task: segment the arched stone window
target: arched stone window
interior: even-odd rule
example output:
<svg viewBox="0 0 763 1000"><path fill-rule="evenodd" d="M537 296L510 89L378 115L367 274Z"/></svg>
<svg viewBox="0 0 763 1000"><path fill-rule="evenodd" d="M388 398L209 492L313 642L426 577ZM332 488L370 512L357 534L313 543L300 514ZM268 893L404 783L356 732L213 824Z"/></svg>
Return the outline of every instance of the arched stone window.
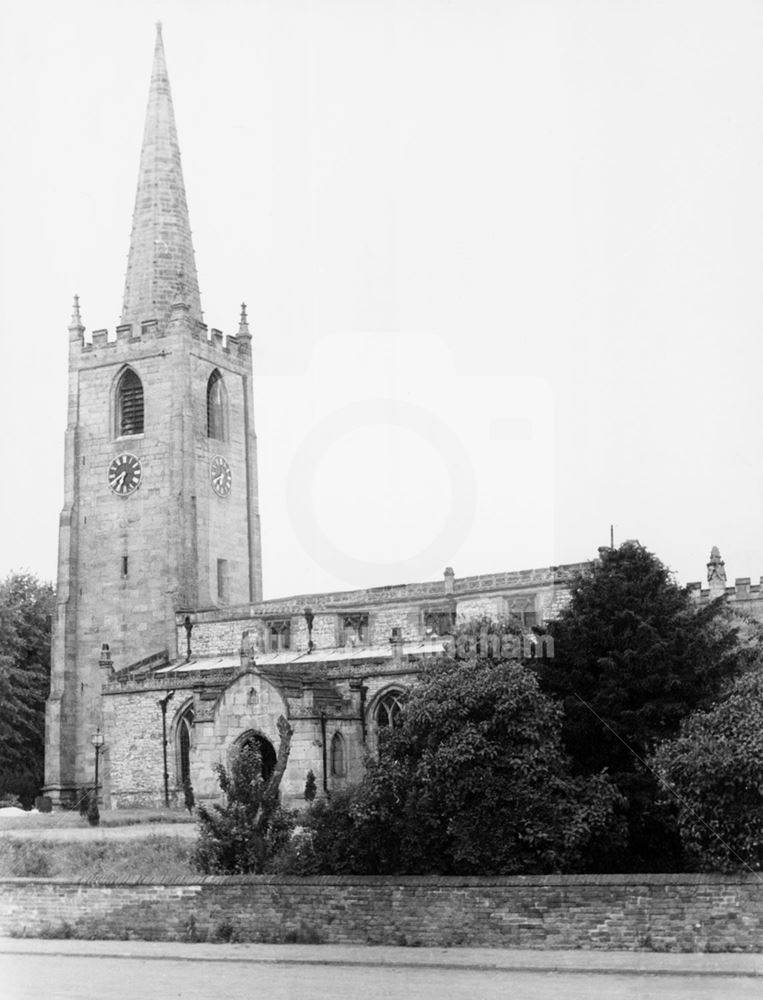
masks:
<svg viewBox="0 0 763 1000"><path fill-rule="evenodd" d="M347 772L347 767L344 738L338 731L332 736L330 752L331 775L338 778L345 777Z"/></svg>
<svg viewBox="0 0 763 1000"><path fill-rule="evenodd" d="M192 744L192 733L194 717L193 706L189 705L181 714L176 725L176 753L177 761L176 770L178 786L182 787L187 782L191 783L190 757L190 751Z"/></svg>
<svg viewBox="0 0 763 1000"><path fill-rule="evenodd" d="M227 440L228 422L228 409L227 394L220 370L215 369L210 376L207 387L207 437L223 441Z"/></svg>
<svg viewBox="0 0 763 1000"><path fill-rule="evenodd" d="M126 368L119 381L116 394L116 436L125 436L142 434L144 430L144 396L142 384L140 379L133 369Z"/></svg>
<svg viewBox="0 0 763 1000"><path fill-rule="evenodd" d="M392 728L398 724L402 705L402 692L398 690L390 690L381 697L378 702L375 711L375 720L377 728Z"/></svg>
<svg viewBox="0 0 763 1000"><path fill-rule="evenodd" d="M261 734L255 731L251 730L244 733L236 742L236 747L241 748L245 748L251 746L256 747L259 753L261 761L261 772L263 780L268 781L275 768L277 757L276 752L271 742Z"/></svg>

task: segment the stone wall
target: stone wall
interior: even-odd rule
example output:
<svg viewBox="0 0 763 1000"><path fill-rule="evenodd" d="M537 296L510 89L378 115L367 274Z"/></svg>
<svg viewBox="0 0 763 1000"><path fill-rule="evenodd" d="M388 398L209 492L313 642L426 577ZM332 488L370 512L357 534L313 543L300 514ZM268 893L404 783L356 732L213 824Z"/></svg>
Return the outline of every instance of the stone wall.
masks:
<svg viewBox="0 0 763 1000"><path fill-rule="evenodd" d="M671 951L760 951L763 940L763 884L757 876L670 875L606 876L544 876L496 878L456 877L317 877L305 879L263 876L213 877L172 884L85 883L31 879L0 880L0 935L159 940L237 940L241 941L534 948L613 949Z"/></svg>

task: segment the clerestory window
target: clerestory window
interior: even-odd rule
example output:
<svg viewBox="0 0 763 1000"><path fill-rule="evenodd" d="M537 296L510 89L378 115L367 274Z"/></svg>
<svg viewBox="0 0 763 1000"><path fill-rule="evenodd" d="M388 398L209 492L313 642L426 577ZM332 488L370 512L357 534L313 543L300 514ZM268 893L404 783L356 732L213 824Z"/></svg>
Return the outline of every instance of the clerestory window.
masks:
<svg viewBox="0 0 763 1000"><path fill-rule="evenodd" d="M271 620L267 622L267 637L269 650L275 652L282 650L288 650L291 646L291 619L278 620Z"/></svg>
<svg viewBox="0 0 763 1000"><path fill-rule="evenodd" d="M339 646L353 646L365 644L369 641L369 617L367 613L344 615L340 617L339 640Z"/></svg>

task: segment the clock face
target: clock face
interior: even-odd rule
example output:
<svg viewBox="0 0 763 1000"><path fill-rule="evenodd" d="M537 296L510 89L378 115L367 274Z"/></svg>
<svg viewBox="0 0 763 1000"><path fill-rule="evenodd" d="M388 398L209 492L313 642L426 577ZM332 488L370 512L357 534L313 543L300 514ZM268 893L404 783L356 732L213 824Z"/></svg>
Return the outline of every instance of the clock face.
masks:
<svg viewBox="0 0 763 1000"><path fill-rule="evenodd" d="M217 494L222 497L228 496L231 491L232 479L232 475L230 467L226 459L219 455L212 458L211 467L211 483L212 487Z"/></svg>
<svg viewBox="0 0 763 1000"><path fill-rule="evenodd" d="M108 481L110 489L118 496L125 497L137 490L141 482L142 470L140 461L134 454L122 453L114 458L110 464L108 471Z"/></svg>

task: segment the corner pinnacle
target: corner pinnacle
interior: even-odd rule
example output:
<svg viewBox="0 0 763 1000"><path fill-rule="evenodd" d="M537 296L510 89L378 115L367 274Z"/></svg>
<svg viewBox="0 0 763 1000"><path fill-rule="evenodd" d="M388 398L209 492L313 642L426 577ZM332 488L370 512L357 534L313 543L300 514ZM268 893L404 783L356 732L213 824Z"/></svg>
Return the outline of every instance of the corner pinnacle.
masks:
<svg viewBox="0 0 763 1000"><path fill-rule="evenodd" d="M250 338L251 334L249 328L247 316L247 308L245 303L241 303L241 311L238 332L237 336L244 338Z"/></svg>
<svg viewBox="0 0 763 1000"><path fill-rule="evenodd" d="M69 326L69 330L84 330L80 313L79 296L75 293L73 303L73 308L71 320Z"/></svg>

